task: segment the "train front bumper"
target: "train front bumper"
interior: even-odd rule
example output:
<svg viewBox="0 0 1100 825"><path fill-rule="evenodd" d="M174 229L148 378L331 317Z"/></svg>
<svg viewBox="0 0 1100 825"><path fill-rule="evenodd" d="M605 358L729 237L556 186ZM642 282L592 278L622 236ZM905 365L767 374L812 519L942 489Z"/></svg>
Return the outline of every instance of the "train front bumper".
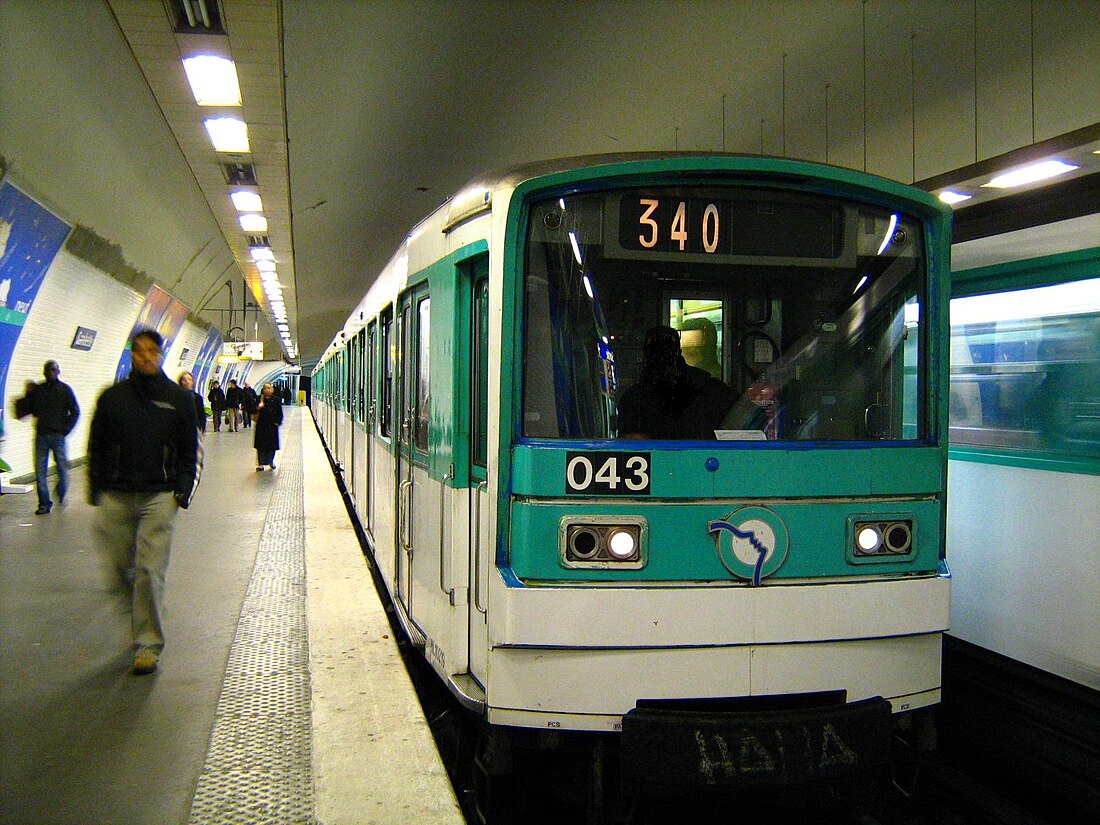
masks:
<svg viewBox="0 0 1100 825"><path fill-rule="evenodd" d="M890 703L879 696L861 701L792 709L747 711L643 707L633 709L623 717L620 751L624 779L648 792L704 786L741 789L835 782L868 783L880 778L889 762L892 725Z"/></svg>

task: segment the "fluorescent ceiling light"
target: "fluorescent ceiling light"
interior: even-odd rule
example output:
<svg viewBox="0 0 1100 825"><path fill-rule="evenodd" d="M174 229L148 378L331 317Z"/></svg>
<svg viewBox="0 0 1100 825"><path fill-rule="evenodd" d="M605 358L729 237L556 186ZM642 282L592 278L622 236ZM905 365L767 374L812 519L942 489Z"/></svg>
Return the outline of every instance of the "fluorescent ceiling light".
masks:
<svg viewBox="0 0 1100 825"><path fill-rule="evenodd" d="M197 55L183 59L183 65L197 103L201 106L241 106L241 96L237 74L232 60L214 55Z"/></svg>
<svg viewBox="0 0 1100 825"><path fill-rule="evenodd" d="M953 204L964 201L973 197L972 195L962 193L951 190L945 190L938 195L939 199L943 202L949 204Z"/></svg>
<svg viewBox="0 0 1100 825"><path fill-rule="evenodd" d="M1078 166L1055 160L1041 162L1020 168L997 176L981 186L993 188L1010 188L1047 179L1075 170Z"/></svg>
<svg viewBox="0 0 1100 825"><path fill-rule="evenodd" d="M274 261L274 254L269 246L254 246L249 247L251 255L254 261L266 260L270 261Z"/></svg>
<svg viewBox="0 0 1100 825"><path fill-rule="evenodd" d="M247 128L245 122L239 119L230 117L206 118L204 123L216 151L221 152L233 153L250 152Z"/></svg>
<svg viewBox="0 0 1100 825"><path fill-rule="evenodd" d="M268 223L266 217L262 215L253 213L246 213L238 216L239 223L244 231L252 233L266 233L268 228Z"/></svg>
<svg viewBox="0 0 1100 825"><path fill-rule="evenodd" d="M264 274L275 273L276 269L276 263L272 260L261 259L255 261L255 265L260 272Z"/></svg>
<svg viewBox="0 0 1100 825"><path fill-rule="evenodd" d="M248 190L238 190L230 193L230 198L236 210L242 212L263 212L262 200L259 194Z"/></svg>

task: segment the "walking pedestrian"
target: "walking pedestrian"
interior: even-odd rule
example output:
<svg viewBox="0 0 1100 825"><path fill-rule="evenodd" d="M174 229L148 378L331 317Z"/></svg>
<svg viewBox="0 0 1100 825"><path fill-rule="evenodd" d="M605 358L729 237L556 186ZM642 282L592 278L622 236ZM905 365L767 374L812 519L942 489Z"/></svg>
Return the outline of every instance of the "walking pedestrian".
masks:
<svg viewBox="0 0 1100 825"><path fill-rule="evenodd" d="M241 391L242 395L242 419L245 428L251 428L253 420L253 415L257 412L259 398L257 393L247 381L244 383Z"/></svg>
<svg viewBox="0 0 1100 825"><path fill-rule="evenodd" d="M164 644L162 613L171 539L178 509L188 507L201 477L202 455L193 402L189 393L171 381L162 371L163 339L155 330L143 329L135 334L131 343L132 363L130 376L101 393L92 421L88 452L90 503L97 508L92 531L111 581L125 598L130 610L134 651L132 673L143 674L155 672Z"/></svg>
<svg viewBox="0 0 1100 825"><path fill-rule="evenodd" d="M17 414L21 418L32 414L36 419L35 442L35 472L38 502L37 515L49 514L53 504L48 487L48 473L49 455L53 454L58 476L56 490L59 504L63 505L69 484L66 437L76 425L80 412L75 394L69 385L59 380L61 369L57 361L48 359L43 366L44 381L40 383L27 382L25 397L17 402Z"/></svg>
<svg viewBox="0 0 1100 825"><path fill-rule="evenodd" d="M206 429L207 418L204 401L201 395L194 391L195 384L193 375L190 371L185 371L180 374L178 381L179 385L191 394L195 409L197 425L200 433L205 433Z"/></svg>
<svg viewBox="0 0 1100 825"><path fill-rule="evenodd" d="M222 418L226 405L226 399L225 392L221 389L219 381L215 379L212 382L207 398L211 405L211 414L214 432L219 432L222 424Z"/></svg>
<svg viewBox="0 0 1100 825"><path fill-rule="evenodd" d="M225 393L225 403L228 414L228 422L230 430L234 432L238 431L240 426L240 410L242 399L241 389L235 379L231 379Z"/></svg>
<svg viewBox="0 0 1100 825"><path fill-rule="evenodd" d="M262 388L255 416L254 446L257 453L257 473L268 467L272 470L277 469L274 462L275 454L280 447L279 428L283 420L282 406L272 384L266 382Z"/></svg>

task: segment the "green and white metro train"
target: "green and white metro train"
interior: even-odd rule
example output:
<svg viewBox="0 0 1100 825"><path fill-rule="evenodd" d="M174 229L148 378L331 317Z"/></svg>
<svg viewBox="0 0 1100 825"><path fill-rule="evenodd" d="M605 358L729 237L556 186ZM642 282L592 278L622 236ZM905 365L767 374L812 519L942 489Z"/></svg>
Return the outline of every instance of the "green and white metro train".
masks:
<svg viewBox="0 0 1100 825"><path fill-rule="evenodd" d="M948 625L950 579L944 556L948 378L949 210L928 194L890 181L836 167L764 157L670 153L585 157L525 166L474 181L415 228L371 286L313 372L312 407L402 622L438 676L494 730L607 731L621 746L624 769L641 781L733 783L750 779L820 779L865 770L884 757L893 722L940 699L941 635ZM657 324L679 329L685 358L707 348L706 367L739 397L706 440L621 438L618 399L638 380L644 333Z"/></svg>

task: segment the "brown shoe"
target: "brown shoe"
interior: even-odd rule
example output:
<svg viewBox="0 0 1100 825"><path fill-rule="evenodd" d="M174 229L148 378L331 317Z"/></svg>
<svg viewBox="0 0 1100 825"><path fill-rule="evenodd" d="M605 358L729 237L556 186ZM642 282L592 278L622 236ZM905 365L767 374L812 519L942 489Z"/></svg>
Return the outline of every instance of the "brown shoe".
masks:
<svg viewBox="0 0 1100 825"><path fill-rule="evenodd" d="M136 675L141 675L150 674L156 671L158 664L158 657L156 653L146 650L142 650L135 655L133 663L132 673Z"/></svg>

